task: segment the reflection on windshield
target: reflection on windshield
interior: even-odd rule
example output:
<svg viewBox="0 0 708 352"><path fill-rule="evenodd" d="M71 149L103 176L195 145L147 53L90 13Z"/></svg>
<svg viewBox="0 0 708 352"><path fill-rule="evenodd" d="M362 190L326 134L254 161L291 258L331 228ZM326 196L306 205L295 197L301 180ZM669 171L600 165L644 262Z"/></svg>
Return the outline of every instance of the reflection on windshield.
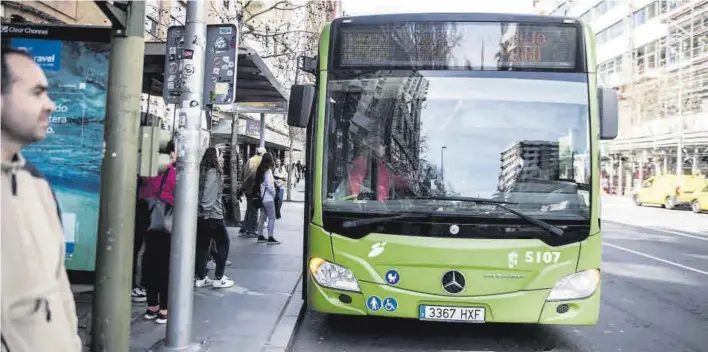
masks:
<svg viewBox="0 0 708 352"><path fill-rule="evenodd" d="M455 74L427 71L379 71L371 73L342 73L328 82L329 99L325 186L325 208L331 210L366 207L370 212L384 206L386 210L409 206L425 206L425 201L409 198L429 196L452 196L492 198L518 203L517 208L525 212L586 214L589 204L587 193L590 180L588 95L587 84L582 74L491 73L487 72Z"/></svg>

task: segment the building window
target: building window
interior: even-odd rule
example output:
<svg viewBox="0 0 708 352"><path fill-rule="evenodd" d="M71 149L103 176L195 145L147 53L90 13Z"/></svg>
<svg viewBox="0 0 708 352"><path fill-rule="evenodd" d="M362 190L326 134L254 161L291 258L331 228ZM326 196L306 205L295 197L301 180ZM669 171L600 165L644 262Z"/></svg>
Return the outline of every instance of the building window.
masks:
<svg viewBox="0 0 708 352"><path fill-rule="evenodd" d="M615 7L621 4L621 2L616 0L604 0L588 10L579 17L580 20L585 23L589 23L596 18L605 14Z"/></svg>
<svg viewBox="0 0 708 352"><path fill-rule="evenodd" d="M608 6L608 2L604 0L603 0L594 7L596 14L596 16L600 16L604 14L608 11L609 7Z"/></svg>
<svg viewBox="0 0 708 352"><path fill-rule="evenodd" d="M625 19L619 21L607 28L597 33L596 40L598 44L602 44L618 37L625 33Z"/></svg>
<svg viewBox="0 0 708 352"><path fill-rule="evenodd" d="M614 58L602 63L597 66L597 74L600 85L605 85L614 78L615 75L621 73L622 60L622 56L618 56Z"/></svg>
<svg viewBox="0 0 708 352"><path fill-rule="evenodd" d="M162 9L159 2L154 0L146 2L145 33L151 35L155 39L160 39L160 25L161 13Z"/></svg>
<svg viewBox="0 0 708 352"><path fill-rule="evenodd" d="M686 0L660 0L662 13L666 12L671 11L676 8L683 4Z"/></svg>
<svg viewBox="0 0 708 352"><path fill-rule="evenodd" d="M662 13L662 7L660 1L655 1L637 11L633 15L634 26L640 26L646 23L652 19L658 16Z"/></svg>
<svg viewBox="0 0 708 352"><path fill-rule="evenodd" d="M159 25L158 21L149 16L146 16L145 25L145 31L154 37L159 39L158 33Z"/></svg>

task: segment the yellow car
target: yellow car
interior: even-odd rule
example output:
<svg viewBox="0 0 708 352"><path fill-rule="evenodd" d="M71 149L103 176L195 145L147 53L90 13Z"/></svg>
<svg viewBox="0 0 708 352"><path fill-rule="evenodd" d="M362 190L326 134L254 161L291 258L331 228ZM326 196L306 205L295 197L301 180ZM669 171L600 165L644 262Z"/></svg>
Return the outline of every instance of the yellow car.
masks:
<svg viewBox="0 0 708 352"><path fill-rule="evenodd" d="M642 185L642 186L633 192L633 200L636 206L640 206L645 204L654 205L660 205L668 209L672 209L677 206L690 205L694 198L690 198L687 194L694 194L698 190L708 186L708 182L704 176L676 175L662 175L649 178Z"/></svg>
<svg viewBox="0 0 708 352"><path fill-rule="evenodd" d="M696 192L682 192L678 197L678 202L682 204L687 204L691 206L692 211L696 213L700 213L704 211L708 211L708 185L706 187Z"/></svg>

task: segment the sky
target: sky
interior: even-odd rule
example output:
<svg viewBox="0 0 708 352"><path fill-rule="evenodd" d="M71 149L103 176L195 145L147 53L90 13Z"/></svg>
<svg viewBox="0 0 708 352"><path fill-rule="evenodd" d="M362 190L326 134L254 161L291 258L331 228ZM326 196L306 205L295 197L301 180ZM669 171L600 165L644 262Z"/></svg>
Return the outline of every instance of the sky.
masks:
<svg viewBox="0 0 708 352"><path fill-rule="evenodd" d="M342 6L345 14L349 16L373 14L396 13L444 12L452 13L461 12L488 12L511 13L525 13L530 14L534 13L533 9L532 0L342 0Z"/></svg>

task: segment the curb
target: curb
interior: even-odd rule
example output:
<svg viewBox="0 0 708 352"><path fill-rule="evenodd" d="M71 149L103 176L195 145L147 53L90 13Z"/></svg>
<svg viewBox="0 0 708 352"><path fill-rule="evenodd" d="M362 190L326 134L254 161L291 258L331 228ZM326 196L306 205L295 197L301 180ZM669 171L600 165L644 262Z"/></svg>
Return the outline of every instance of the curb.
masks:
<svg viewBox="0 0 708 352"><path fill-rule="evenodd" d="M303 319L305 308L304 303L300 298L300 291L302 279L302 274L296 283L277 320L272 331L260 352L285 352L290 350L294 341L295 333Z"/></svg>

